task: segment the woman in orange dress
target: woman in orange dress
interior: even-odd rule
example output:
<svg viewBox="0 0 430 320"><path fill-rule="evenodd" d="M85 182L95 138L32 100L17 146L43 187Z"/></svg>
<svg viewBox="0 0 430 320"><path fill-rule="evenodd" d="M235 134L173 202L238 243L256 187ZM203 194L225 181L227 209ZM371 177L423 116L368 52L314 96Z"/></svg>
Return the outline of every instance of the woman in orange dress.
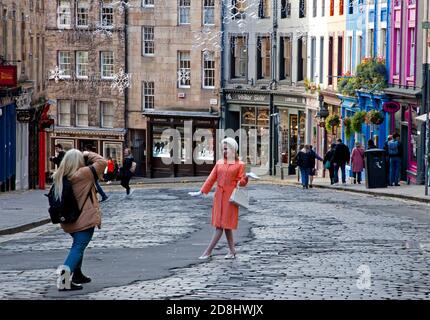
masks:
<svg viewBox="0 0 430 320"><path fill-rule="evenodd" d="M199 192L189 193L193 196L209 193L216 181L217 182L212 211L212 224L216 229L211 242L203 254L199 259L205 260L210 258L212 251L220 239L224 231L226 236L230 251L225 257L227 259L234 259L236 254L233 237L233 230L237 229L238 223L238 206L229 201L230 197L237 185L242 187L246 186L248 182L248 178L245 172L245 164L238 159L238 143L232 138L227 138L222 141L224 158L218 161L203 186Z"/></svg>

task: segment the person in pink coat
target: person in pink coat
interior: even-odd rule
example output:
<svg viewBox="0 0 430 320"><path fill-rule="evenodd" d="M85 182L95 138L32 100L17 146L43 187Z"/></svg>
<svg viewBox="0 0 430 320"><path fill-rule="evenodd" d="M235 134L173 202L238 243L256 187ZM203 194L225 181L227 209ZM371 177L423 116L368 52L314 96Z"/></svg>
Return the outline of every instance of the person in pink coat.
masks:
<svg viewBox="0 0 430 320"><path fill-rule="evenodd" d="M365 150L364 149L359 142L355 142L355 147L353 150L351 154L351 167L353 174L354 180L354 184L359 183L357 184L361 184L361 173L364 167L364 154Z"/></svg>
<svg viewBox="0 0 430 320"><path fill-rule="evenodd" d="M237 229L238 223L238 206L229 201L232 193L237 186L243 187L247 185L248 181L248 177L245 171L245 164L238 159L238 143L232 138L227 138L222 141L224 157L216 163L211 173L202 187L200 191L188 193L193 196L198 196L202 194L208 194L215 183L217 183L212 210L212 224L216 229L211 242L203 254L199 259L206 260L210 258L212 251L220 239L224 231L226 236L230 252L224 257L227 259L234 259L236 254L233 236L233 230Z"/></svg>

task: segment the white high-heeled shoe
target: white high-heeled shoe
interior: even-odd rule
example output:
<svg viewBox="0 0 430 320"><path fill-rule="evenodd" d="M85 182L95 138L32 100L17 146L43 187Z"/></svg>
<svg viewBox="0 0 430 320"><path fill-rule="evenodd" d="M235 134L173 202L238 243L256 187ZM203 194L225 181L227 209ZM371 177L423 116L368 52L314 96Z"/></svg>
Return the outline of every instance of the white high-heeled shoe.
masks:
<svg viewBox="0 0 430 320"><path fill-rule="evenodd" d="M209 260L210 259L212 255L210 254L208 255L203 255L198 258L200 260Z"/></svg>
<svg viewBox="0 0 430 320"><path fill-rule="evenodd" d="M234 253L234 254L230 252L223 258L228 259L235 259L236 257L236 253Z"/></svg>

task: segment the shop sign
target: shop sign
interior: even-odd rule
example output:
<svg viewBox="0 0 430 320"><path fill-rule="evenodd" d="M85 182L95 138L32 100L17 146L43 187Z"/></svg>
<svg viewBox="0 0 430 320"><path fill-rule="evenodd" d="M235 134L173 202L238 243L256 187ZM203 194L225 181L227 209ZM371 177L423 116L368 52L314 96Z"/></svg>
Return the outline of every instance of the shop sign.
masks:
<svg viewBox="0 0 430 320"><path fill-rule="evenodd" d="M11 87L16 87L17 85L17 68L16 66L12 66L6 65L8 66L1 65L0 68L0 86Z"/></svg>
<svg viewBox="0 0 430 320"><path fill-rule="evenodd" d="M401 109L400 104L397 102L392 101L390 102L385 102L383 105L383 109L385 112L394 113L395 113Z"/></svg>
<svg viewBox="0 0 430 320"><path fill-rule="evenodd" d="M227 94L226 97L227 100L249 101L260 102L265 102L266 100L266 96L262 95L254 94Z"/></svg>
<svg viewBox="0 0 430 320"><path fill-rule="evenodd" d="M32 114L31 110L17 110L17 121L19 122L28 123L30 122L32 118Z"/></svg>

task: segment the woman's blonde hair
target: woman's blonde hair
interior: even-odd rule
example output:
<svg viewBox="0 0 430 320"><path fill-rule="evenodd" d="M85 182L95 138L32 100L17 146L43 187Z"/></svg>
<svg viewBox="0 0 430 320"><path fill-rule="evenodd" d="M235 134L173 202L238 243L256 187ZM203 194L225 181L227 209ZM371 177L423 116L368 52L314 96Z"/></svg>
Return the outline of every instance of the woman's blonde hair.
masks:
<svg viewBox="0 0 430 320"><path fill-rule="evenodd" d="M65 154L62 160L60 165L57 170L52 176L54 183L54 194L55 198L59 200L61 198L63 187L63 177L65 176L69 178L80 168L85 166L84 158L82 152L76 149L69 149Z"/></svg>

